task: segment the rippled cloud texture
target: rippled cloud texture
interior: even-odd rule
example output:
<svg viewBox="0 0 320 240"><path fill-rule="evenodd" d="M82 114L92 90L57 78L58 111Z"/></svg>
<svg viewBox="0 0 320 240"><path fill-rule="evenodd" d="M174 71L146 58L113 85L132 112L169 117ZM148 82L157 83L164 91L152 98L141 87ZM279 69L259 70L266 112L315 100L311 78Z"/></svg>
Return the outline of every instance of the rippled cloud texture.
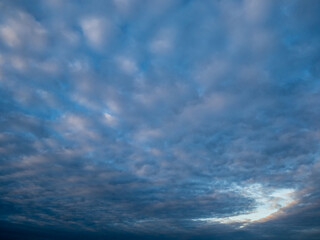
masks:
<svg viewBox="0 0 320 240"><path fill-rule="evenodd" d="M319 239L320 233L320 107L320 0L152 0L76 1L54 0L1 0L0 5L0 231L1 239L313 239Z"/></svg>

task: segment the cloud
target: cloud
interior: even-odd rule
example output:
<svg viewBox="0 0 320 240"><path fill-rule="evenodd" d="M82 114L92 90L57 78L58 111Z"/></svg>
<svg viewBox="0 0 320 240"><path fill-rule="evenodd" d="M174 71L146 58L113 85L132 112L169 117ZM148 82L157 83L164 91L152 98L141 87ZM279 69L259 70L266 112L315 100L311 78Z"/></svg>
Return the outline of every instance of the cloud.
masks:
<svg viewBox="0 0 320 240"><path fill-rule="evenodd" d="M42 27L40 23L36 21L33 17L26 13L21 11L14 11L12 12L9 10L12 14L10 16L7 12L2 18L8 16L8 18L5 18L3 23L0 27L0 35L4 43L8 46L12 48L20 48L24 47L29 49L38 50L46 46L46 30Z"/></svg>
<svg viewBox="0 0 320 240"><path fill-rule="evenodd" d="M82 19L80 23L83 33L89 45L93 47L94 48L98 48L104 46L102 45L106 43L107 33L108 35L108 24L107 20L101 17L87 17L83 19Z"/></svg>
<svg viewBox="0 0 320 240"><path fill-rule="evenodd" d="M176 1L95 1L91 2L37 1L5 1L0 4L0 101L0 209L1 233L4 238L59 238L63 236L90 238L139 239L316 239L319 232L319 156L319 72L320 33L317 29L319 4L315 1ZM237 220L249 217L253 220L245 223ZM261 213L261 207L270 209Z"/></svg>
<svg viewBox="0 0 320 240"><path fill-rule="evenodd" d="M164 28L159 31L156 34L150 45L150 48L152 52L157 53L165 53L171 51L174 46L174 39L175 31L172 29Z"/></svg>
<svg viewBox="0 0 320 240"><path fill-rule="evenodd" d="M138 67L137 67L135 62L134 61L134 60L126 58L127 57L118 57L116 60L117 63L120 69L121 70L125 73L128 74L132 74L137 72L138 71Z"/></svg>

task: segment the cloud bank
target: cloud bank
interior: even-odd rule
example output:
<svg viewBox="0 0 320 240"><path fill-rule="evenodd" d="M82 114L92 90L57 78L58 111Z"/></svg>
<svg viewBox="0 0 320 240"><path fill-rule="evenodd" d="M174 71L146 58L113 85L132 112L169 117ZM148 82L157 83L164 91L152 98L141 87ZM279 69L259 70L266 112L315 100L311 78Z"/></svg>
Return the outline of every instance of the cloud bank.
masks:
<svg viewBox="0 0 320 240"><path fill-rule="evenodd" d="M120 239L318 239L320 234L319 150L320 54L320 2L315 0L274 1L236 0L219 1L165 0L63 1L59 0L39 1L2 0L0 4L0 207L1 234L3 239L111 238Z"/></svg>

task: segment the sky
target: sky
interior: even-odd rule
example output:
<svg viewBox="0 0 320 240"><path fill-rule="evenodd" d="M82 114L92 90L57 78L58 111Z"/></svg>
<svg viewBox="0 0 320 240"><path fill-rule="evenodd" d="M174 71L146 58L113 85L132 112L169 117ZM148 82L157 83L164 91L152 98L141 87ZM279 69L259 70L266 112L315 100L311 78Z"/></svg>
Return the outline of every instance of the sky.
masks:
<svg viewBox="0 0 320 240"><path fill-rule="evenodd" d="M320 239L320 1L315 0L47 0L0 0L0 239L71 239L208 240Z"/></svg>

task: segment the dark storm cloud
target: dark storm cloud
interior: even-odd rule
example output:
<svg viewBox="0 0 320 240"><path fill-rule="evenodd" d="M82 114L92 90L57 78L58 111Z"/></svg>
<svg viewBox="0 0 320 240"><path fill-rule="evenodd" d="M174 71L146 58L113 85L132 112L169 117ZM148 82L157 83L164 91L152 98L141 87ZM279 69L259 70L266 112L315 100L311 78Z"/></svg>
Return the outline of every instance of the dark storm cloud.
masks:
<svg viewBox="0 0 320 240"><path fill-rule="evenodd" d="M3 238L17 239L27 235L31 239L56 238L59 234L76 238L103 238L107 236L117 239L213 239L315 239L319 234L319 191L317 185L319 176L319 72L320 34L318 30L320 5L318 1L166 1L121 0L109 1L1 1L0 6L0 164L0 216ZM282 189L291 189L295 200L264 221L254 222L242 228L240 223L232 222L226 224L202 220L207 218L222 219L255 211L264 198L274 201L274 207L283 206L280 200L271 194Z"/></svg>

